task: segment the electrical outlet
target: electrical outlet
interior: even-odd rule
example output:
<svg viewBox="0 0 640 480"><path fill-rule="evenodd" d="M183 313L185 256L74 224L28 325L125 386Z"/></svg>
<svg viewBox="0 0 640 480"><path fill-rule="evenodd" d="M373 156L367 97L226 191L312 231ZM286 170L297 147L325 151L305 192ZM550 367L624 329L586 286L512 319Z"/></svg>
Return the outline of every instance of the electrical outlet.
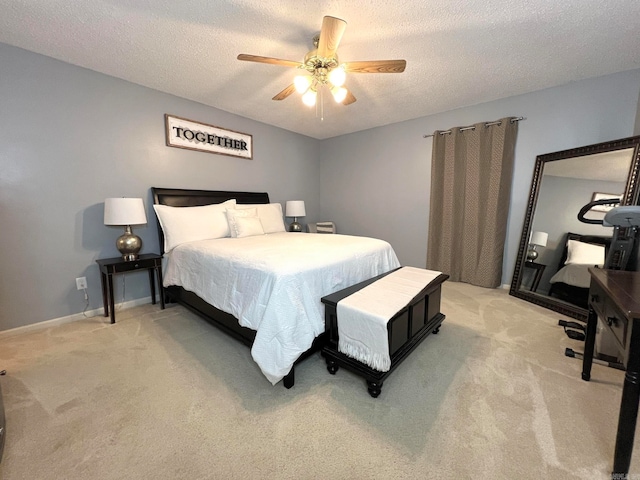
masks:
<svg viewBox="0 0 640 480"><path fill-rule="evenodd" d="M76 277L76 282L77 288L78 290L82 290L87 288L87 282L86 277L78 277L77 279Z"/></svg>

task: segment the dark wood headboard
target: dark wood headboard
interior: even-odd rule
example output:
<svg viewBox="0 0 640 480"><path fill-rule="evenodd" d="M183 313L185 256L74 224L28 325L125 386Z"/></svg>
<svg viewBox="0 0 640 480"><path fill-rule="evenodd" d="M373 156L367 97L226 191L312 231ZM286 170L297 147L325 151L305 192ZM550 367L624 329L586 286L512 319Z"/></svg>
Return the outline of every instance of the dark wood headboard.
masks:
<svg viewBox="0 0 640 480"><path fill-rule="evenodd" d="M270 203L269 197L266 192L249 192L215 191L165 188L151 187L154 204L164 205L176 207L186 207L201 206L221 203L231 199L236 199L237 204L265 204ZM164 237L160 223L156 217L161 252L163 251L164 243Z"/></svg>
<svg viewBox="0 0 640 480"><path fill-rule="evenodd" d="M158 204L178 207L191 206L200 206L221 203L227 200L235 198L239 204L248 204L269 203L269 197L267 193L222 191L194 190L165 188L151 187L154 204Z"/></svg>
<svg viewBox="0 0 640 480"><path fill-rule="evenodd" d="M562 255L560 262L558 266L558 270L562 268L564 265L568 255L568 240L576 240L585 243L593 244L598 245L603 245L605 248L605 257L608 252L612 239L612 237L608 237L595 235L588 235L578 234L569 232L566 234L566 238Z"/></svg>

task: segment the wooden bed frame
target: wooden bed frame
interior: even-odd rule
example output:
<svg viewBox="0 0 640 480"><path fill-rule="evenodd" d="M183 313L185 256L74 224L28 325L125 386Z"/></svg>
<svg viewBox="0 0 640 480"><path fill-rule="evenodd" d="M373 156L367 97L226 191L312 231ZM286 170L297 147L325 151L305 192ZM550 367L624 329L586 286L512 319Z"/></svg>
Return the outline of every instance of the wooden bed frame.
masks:
<svg viewBox="0 0 640 480"><path fill-rule="evenodd" d="M166 205L175 207L200 206L221 203L230 199L236 199L238 204L266 204L270 203L268 193L194 190L165 188L151 187L154 204ZM193 311L226 333L249 346L253 344L256 332L240 325L238 321L233 315L220 310L209 304L192 292L177 286L169 286L164 289L168 301L174 301ZM302 354L295 363L297 363L320 350L326 337L325 332L315 339L310 349ZM295 380L294 366L289 373L283 379L283 385L287 388L293 387ZM161 252L164 253L164 236L159 221L157 223Z"/></svg>
<svg viewBox="0 0 640 480"><path fill-rule="evenodd" d="M337 305L339 301L351 295L394 271L383 274L322 298L325 308L325 324L328 337L326 344L322 348L322 355L326 358L327 369L333 376L341 366L363 377L366 381L369 394L374 398L379 396L384 381L393 370L428 336L432 333L437 334L445 317L440 311L441 297L441 284L450 277L445 274L441 274L412 299L409 304L394 315L387 324L387 333L391 366L388 372L378 371L363 363L340 352L338 348L339 337L338 330Z"/></svg>

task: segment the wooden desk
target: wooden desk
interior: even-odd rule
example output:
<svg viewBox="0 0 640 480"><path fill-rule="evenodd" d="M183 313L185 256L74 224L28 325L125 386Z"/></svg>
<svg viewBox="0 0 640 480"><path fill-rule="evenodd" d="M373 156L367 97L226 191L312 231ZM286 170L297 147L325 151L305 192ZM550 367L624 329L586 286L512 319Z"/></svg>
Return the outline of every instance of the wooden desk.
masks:
<svg viewBox="0 0 640 480"><path fill-rule="evenodd" d="M614 336L614 342L624 357L623 362L626 368L617 431L613 469L613 478L625 478L630 466L640 398L640 273L593 268L589 268L591 283L589 294L589 304L582 377L584 381L589 381L591 371L598 316L608 330L605 334Z"/></svg>
<svg viewBox="0 0 640 480"><path fill-rule="evenodd" d="M2 390L0 385L0 462L2 461L4 445L5 443L5 427L6 429L5 422L5 416L2 395ZM6 370L0 371L0 375L5 375Z"/></svg>

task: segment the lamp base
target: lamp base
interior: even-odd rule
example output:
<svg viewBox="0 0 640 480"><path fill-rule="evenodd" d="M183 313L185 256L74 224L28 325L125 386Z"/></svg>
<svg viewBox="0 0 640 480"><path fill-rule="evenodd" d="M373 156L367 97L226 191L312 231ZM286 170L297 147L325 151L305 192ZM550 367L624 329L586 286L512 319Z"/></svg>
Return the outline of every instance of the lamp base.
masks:
<svg viewBox="0 0 640 480"><path fill-rule="evenodd" d="M289 229L290 232L302 232L302 226L299 222L295 221L290 224Z"/></svg>
<svg viewBox="0 0 640 480"><path fill-rule="evenodd" d="M142 240L137 235L133 234L130 226L125 226L125 233L116 239L116 246L125 261L133 261L138 259L138 253L141 249L142 245Z"/></svg>
<svg viewBox="0 0 640 480"><path fill-rule="evenodd" d="M538 258L538 252L534 249L530 249L527 253L527 261L533 262L534 261Z"/></svg>

